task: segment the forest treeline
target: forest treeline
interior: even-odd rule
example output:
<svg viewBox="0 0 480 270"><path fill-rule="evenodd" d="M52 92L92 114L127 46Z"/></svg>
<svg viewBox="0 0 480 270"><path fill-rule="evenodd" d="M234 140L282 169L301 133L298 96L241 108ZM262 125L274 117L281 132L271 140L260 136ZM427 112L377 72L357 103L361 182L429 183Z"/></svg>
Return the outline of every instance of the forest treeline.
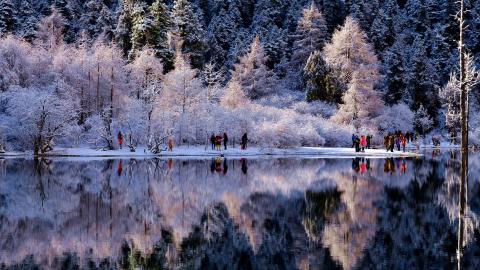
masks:
<svg viewBox="0 0 480 270"><path fill-rule="evenodd" d="M421 134L436 132L454 136L458 131L458 52L457 48L458 24L454 17L459 4L446 0L373 0L369 1L311 0L154 0L106 0L102 1L62 0L30 1L0 0L0 78L1 104L0 132L3 147L15 149L33 149L39 152L48 151L54 142L64 145L92 145L114 148L113 136L119 129L126 133L131 147L141 144L154 148L166 135L174 134L178 143L204 143L210 133L226 131L238 138L248 130L254 143L282 147L297 145L347 145L353 131L375 134L414 129ZM477 119L480 92L474 84L476 77L475 58L480 52L480 3L476 0L469 0L467 47L470 53L469 72L472 78L472 120ZM480 131L478 125L472 124L471 133L478 135Z"/></svg>

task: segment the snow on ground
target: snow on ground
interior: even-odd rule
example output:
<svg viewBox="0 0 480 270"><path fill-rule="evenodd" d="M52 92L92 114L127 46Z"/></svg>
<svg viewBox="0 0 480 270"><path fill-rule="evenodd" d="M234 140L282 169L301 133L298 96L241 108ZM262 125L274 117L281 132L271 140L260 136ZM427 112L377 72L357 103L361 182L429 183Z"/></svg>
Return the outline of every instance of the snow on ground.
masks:
<svg viewBox="0 0 480 270"><path fill-rule="evenodd" d="M227 150L216 151L218 150L205 149L205 146L183 146L174 148L173 152L163 151L158 154L153 154L144 147L140 147L134 152L130 152L128 149L112 150L105 151L87 148L57 148L44 156L61 157L153 157L212 157L217 156L240 157L271 156L303 156L314 157L318 156L327 157L390 157L413 156L419 156L419 154L414 152L403 152L399 151L389 152L383 149L368 149L363 152L356 153L353 148L314 147L300 147L281 149L277 148L259 147L251 147L246 150L242 150L238 148L230 148ZM0 156L31 156L33 153L21 152L8 152Z"/></svg>

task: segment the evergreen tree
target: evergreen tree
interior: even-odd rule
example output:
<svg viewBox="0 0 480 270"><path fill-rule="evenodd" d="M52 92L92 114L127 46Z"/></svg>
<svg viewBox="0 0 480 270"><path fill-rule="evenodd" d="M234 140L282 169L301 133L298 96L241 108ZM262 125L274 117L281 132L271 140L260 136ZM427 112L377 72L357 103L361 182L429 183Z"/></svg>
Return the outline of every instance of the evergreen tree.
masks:
<svg viewBox="0 0 480 270"><path fill-rule="evenodd" d="M377 52L383 52L394 43L395 39L394 20L396 15L398 11L398 6L395 0L386 0L384 4L379 7L378 13L372 23L369 36L370 40L373 44Z"/></svg>
<svg viewBox="0 0 480 270"><path fill-rule="evenodd" d="M335 79L332 75L324 60L323 59L320 51L314 51L308 59L307 63L303 71L302 75L303 87L306 93L306 100L310 102L311 101L319 100L337 103L341 101L342 94Z"/></svg>
<svg viewBox="0 0 480 270"><path fill-rule="evenodd" d="M346 89L348 84L351 82L354 73L362 68L362 66L378 68L378 60L370 43L368 43L366 35L362 30L357 22L352 17L347 17L344 25L334 32L331 42L326 44L324 48L324 58L328 66L331 67L336 76Z"/></svg>
<svg viewBox="0 0 480 270"><path fill-rule="evenodd" d="M107 40L112 40L113 36L113 28L114 20L110 10L104 3L94 0L89 0L85 5L86 9L84 14L81 16L80 20L85 29L93 40L97 38L101 34L103 34Z"/></svg>
<svg viewBox="0 0 480 270"><path fill-rule="evenodd" d="M152 22L152 37L147 37L147 43L155 49L155 55L160 58L163 64L165 73L169 71L174 68L173 67L174 54L170 47L168 34L173 24L170 15L168 8L163 2L162 0L156 0L150 8L150 15Z"/></svg>
<svg viewBox="0 0 480 270"><path fill-rule="evenodd" d="M122 4L119 9L119 16L117 26L115 32L115 39L117 44L122 48L124 56L127 56L132 47L131 35L132 23L133 25L132 18L133 4L132 0L124 0Z"/></svg>
<svg viewBox="0 0 480 270"><path fill-rule="evenodd" d="M424 107L423 105L420 105L416 111L415 110L414 119L414 127L417 132L422 135L423 135L430 131L434 125L434 122L430 116L428 112Z"/></svg>
<svg viewBox="0 0 480 270"><path fill-rule="evenodd" d="M322 11L325 17L327 28L329 33L333 33L334 30L340 25L341 25L344 20L345 16L345 7L340 0L323 0L322 9Z"/></svg>
<svg viewBox="0 0 480 270"><path fill-rule="evenodd" d="M304 66L309 56L315 51L323 49L323 46L326 40L327 32L326 22L314 3L312 2L309 8L303 10L303 14L300 20L299 20L297 28L294 34L292 35L293 43L291 62L292 67L298 69Z"/></svg>
<svg viewBox="0 0 480 270"><path fill-rule="evenodd" d="M253 99L269 94L272 90L273 73L266 67L267 57L259 38L260 37L256 37L251 45L249 53L239 59L239 63L235 65L235 68L232 74L232 80L236 80L241 86L247 95L249 97Z"/></svg>
<svg viewBox="0 0 480 270"><path fill-rule="evenodd" d="M15 8L14 4L12 0L0 0L0 36L3 34L13 31L15 24L15 19L14 15Z"/></svg>
<svg viewBox="0 0 480 270"><path fill-rule="evenodd" d="M356 0L352 2L349 12L350 16L354 18L360 24L361 28L367 30L371 28L374 18L376 19L379 8L379 0Z"/></svg>
<svg viewBox="0 0 480 270"><path fill-rule="evenodd" d="M24 38L28 41L32 41L35 37L36 33L36 26L38 22L32 2L32 0L24 0L20 2L20 6L17 18L16 34Z"/></svg>
<svg viewBox="0 0 480 270"><path fill-rule="evenodd" d="M235 47L235 40L240 28L242 25L240 11L235 2L226 3L223 0L217 12L212 17L208 29L209 37L210 57L210 61L215 64L216 68L224 68L228 70L232 67L235 58L231 56L232 51Z"/></svg>
<svg viewBox="0 0 480 270"><path fill-rule="evenodd" d="M406 79L405 74L406 66L405 44L399 35L393 46L386 51L383 55L383 74L385 75L384 86L384 99L387 104L391 105L396 104L400 102L406 102L410 100L409 95L406 90Z"/></svg>
<svg viewBox="0 0 480 270"><path fill-rule="evenodd" d="M439 106L439 101L436 81L437 81L434 67L431 60L429 58L427 52L427 47L426 42L423 37L417 36L412 45L410 51L410 58L407 67L407 90L411 98L410 105L413 110L417 110L421 106L425 108L430 116L436 116Z"/></svg>
<svg viewBox="0 0 480 270"><path fill-rule="evenodd" d="M384 105L380 97L380 93L375 89L380 79L379 70L379 62L373 50L373 47L367 42L365 33L360 28L357 22L348 16L343 27L333 33L332 41L326 45L324 51L326 63L332 68L347 89L343 97L343 102L334 118L338 122L344 124L352 124L358 132L361 129L371 129L375 130L378 126L376 119L380 114Z"/></svg>
<svg viewBox="0 0 480 270"><path fill-rule="evenodd" d="M65 23L64 28L64 37L65 41L69 43L74 41L76 33L78 32L77 29L78 25L76 21L75 23L74 12L72 6L74 2L71 2L67 0L54 0L54 6L57 10L62 16L64 20Z"/></svg>
<svg viewBox="0 0 480 270"><path fill-rule="evenodd" d="M182 52L189 56L191 64L193 68L201 69L203 67L205 59L205 54L207 50L207 44L204 38L206 36L198 17L194 11L192 6L188 0L175 0L173 10L173 17L175 21L176 33L182 40Z"/></svg>
<svg viewBox="0 0 480 270"><path fill-rule="evenodd" d="M255 13L253 19L254 26L253 31L254 34L262 37L262 42L268 57L267 65L271 70L282 60L285 55L287 42L287 33L286 29L283 29L283 23L288 1L284 0L259 0L255 2Z"/></svg>
<svg viewBox="0 0 480 270"><path fill-rule="evenodd" d="M146 3L142 1L139 1L134 4L131 16L132 20L131 36L131 40L132 48L129 54L129 59L134 59L139 51L141 51L146 44L148 36L151 35L153 24L152 20L148 16L148 7Z"/></svg>

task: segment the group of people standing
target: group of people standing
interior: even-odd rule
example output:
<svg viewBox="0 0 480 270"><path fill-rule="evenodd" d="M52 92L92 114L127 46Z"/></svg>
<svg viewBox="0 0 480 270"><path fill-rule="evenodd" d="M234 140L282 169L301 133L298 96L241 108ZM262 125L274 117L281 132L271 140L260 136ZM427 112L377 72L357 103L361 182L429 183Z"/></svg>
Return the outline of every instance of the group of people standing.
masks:
<svg viewBox="0 0 480 270"><path fill-rule="evenodd" d="M225 133L217 135L212 134L210 138L211 146L212 150L216 150L218 151L222 150L222 142L223 144L224 150L227 150L229 139L227 134L225 131ZM244 133L241 139L241 147L242 151L247 149L248 139L247 133Z"/></svg>
<svg viewBox="0 0 480 270"><path fill-rule="evenodd" d="M229 141L227 133L224 133L223 136L219 134L215 136L212 132L210 139L212 150L216 150L220 151L222 147L222 143L223 141L224 149L227 150L228 142Z"/></svg>
<svg viewBox="0 0 480 270"><path fill-rule="evenodd" d="M400 131L398 131L394 133L390 133L384 137L384 144L387 151L394 152L395 146L397 149L397 151L401 151L401 148L405 153L407 143L413 142L417 139L417 135L415 133L411 132L406 132L405 134Z"/></svg>
<svg viewBox="0 0 480 270"><path fill-rule="evenodd" d="M365 149L371 149L371 141L373 136L371 135L362 135L359 137L358 135L354 134L352 134L352 147L354 147L356 152L365 152Z"/></svg>

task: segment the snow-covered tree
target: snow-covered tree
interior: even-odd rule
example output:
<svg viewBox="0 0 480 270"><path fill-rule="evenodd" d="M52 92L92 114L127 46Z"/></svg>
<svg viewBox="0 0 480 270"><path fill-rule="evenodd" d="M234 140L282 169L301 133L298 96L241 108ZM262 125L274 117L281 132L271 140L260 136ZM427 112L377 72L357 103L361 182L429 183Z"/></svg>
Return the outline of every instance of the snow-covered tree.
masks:
<svg viewBox="0 0 480 270"><path fill-rule="evenodd" d="M450 76L448 83L440 90L439 95L441 99L443 105L446 110L445 113L446 121L445 119L445 124L452 138L457 138L459 132L461 128L460 105L460 83L458 75L455 71ZM478 73L474 65L474 58L470 55L466 55L466 72L465 83L466 81L468 92L478 83L479 78Z"/></svg>
<svg viewBox="0 0 480 270"><path fill-rule="evenodd" d="M150 6L150 16L152 21L153 27L152 31L153 31L151 39L147 39L147 44L148 44L155 49L155 55L160 58L164 67L164 71L166 72L170 71L173 67L174 54L170 47L169 40L169 32L173 24L169 9L166 4L164 4L162 0L157 0Z"/></svg>
<svg viewBox="0 0 480 270"><path fill-rule="evenodd" d="M353 78L354 72L368 66L374 68L378 68L378 60L372 47L367 41L366 35L362 30L357 22L352 17L347 17L344 25L339 29L334 32L331 42L326 44L324 50L324 58L327 65L331 67L340 81L346 88Z"/></svg>
<svg viewBox="0 0 480 270"><path fill-rule="evenodd" d="M14 13L16 9L13 1L11 0L0 0L0 36L9 32L13 31L16 22L15 19Z"/></svg>
<svg viewBox="0 0 480 270"><path fill-rule="evenodd" d="M52 7L52 11L51 15L43 19L40 23L38 27L36 43L42 46L47 50L52 52L56 50L64 44L64 34L65 21L60 12L56 9Z"/></svg>
<svg viewBox="0 0 480 270"><path fill-rule="evenodd" d="M267 58L259 37L257 36L251 45L249 53L239 59L239 63L235 65L234 70L232 73L232 78L238 82L250 98L255 99L268 94L272 92L273 84L272 86L273 74L266 66Z"/></svg>
<svg viewBox="0 0 480 270"><path fill-rule="evenodd" d="M20 36L24 38L30 42L32 42L36 34L36 30L38 22L38 18L37 18L32 0L25 0L20 2L20 5L17 16L16 29L15 33Z"/></svg>
<svg viewBox="0 0 480 270"><path fill-rule="evenodd" d="M74 108L74 100L65 95L59 95L53 87L49 89L40 89L36 88L22 89L19 88L11 90L6 97L8 114L13 117L13 123L10 124L16 128L12 130L13 135L28 149L33 149L35 154L44 153L52 150L55 140L64 135L76 114L72 113Z"/></svg>
<svg viewBox="0 0 480 270"><path fill-rule="evenodd" d="M308 58L313 52L322 50L324 44L327 36L327 29L325 20L313 1L309 7L309 8L303 10L303 15L299 21L295 32L292 36L293 44L291 60L293 67L299 68L304 66Z"/></svg>
<svg viewBox="0 0 480 270"><path fill-rule="evenodd" d="M361 128L376 129L377 125L373 119L379 116L383 108L383 102L380 97L380 93L375 88L380 80L379 69L379 63L371 45L367 42L365 33L360 28L353 18L348 17L343 27L338 30L333 34L332 41L325 46L324 52L327 65L331 67L340 80L347 88L343 98L343 103L334 118L338 122L346 124L351 124L358 130Z"/></svg>
<svg viewBox="0 0 480 270"><path fill-rule="evenodd" d="M205 61L205 54L207 50L207 44L205 39L206 35L200 22L197 14L195 13L191 3L187 0L175 0L173 10L173 16L176 29L176 33L182 41L182 53L188 56L191 64L193 68L202 69Z"/></svg>
<svg viewBox="0 0 480 270"><path fill-rule="evenodd" d="M430 131L433 127L434 123L427 111L423 106L424 105L420 105L414 115L414 127L416 131L423 135Z"/></svg>
<svg viewBox="0 0 480 270"><path fill-rule="evenodd" d="M222 1L217 4L220 5L217 12L213 15L208 26L207 32L209 36L209 45L210 49L209 53L211 62L214 63L217 69L222 68L226 70L231 69L235 60L234 50L237 36L243 23L237 1L226 2L228 1Z"/></svg>
<svg viewBox="0 0 480 270"><path fill-rule="evenodd" d="M80 22L84 25L85 29L88 33L92 40L94 40L102 34L108 40L113 40L113 31L114 19L110 9L106 5L100 1L90 0L85 5L86 11L81 15Z"/></svg>
<svg viewBox="0 0 480 270"><path fill-rule="evenodd" d="M215 66L211 63L206 64L202 74L203 79L206 86L207 93L206 97L207 103L214 104L219 102L222 87L222 83L225 75L224 72L215 70Z"/></svg>
<svg viewBox="0 0 480 270"><path fill-rule="evenodd" d="M245 93L242 88L241 84L235 79L232 79L229 83L226 88L225 93L221 100L222 107L223 106L232 109L239 108L243 107L249 103L248 99Z"/></svg>
<svg viewBox="0 0 480 270"><path fill-rule="evenodd" d="M383 110L384 104L379 92L374 88L379 79L378 69L374 66L364 66L354 72L352 80L349 84L348 89L343 96L343 104L341 104L337 114L332 118L336 121L343 124L350 124L354 126L357 131L364 130L376 131L379 123L377 117L379 117Z"/></svg>
<svg viewBox="0 0 480 270"><path fill-rule="evenodd" d="M192 124L188 124L188 120L196 120L193 112L197 109L201 99L202 87L201 81L197 75L197 70L193 69L184 58L184 56L178 49L175 61L175 68L164 76L164 94L161 102L163 107L168 109L173 114L172 116L176 121L174 128L176 128L178 141L180 144L187 140L191 140L194 136L191 130L195 126ZM157 116L162 113L161 111L157 112Z"/></svg>
<svg viewBox="0 0 480 270"><path fill-rule="evenodd" d="M147 49L144 49L138 54L136 59L128 66L130 73L130 82L132 86L132 91L131 96L141 102L137 105L134 101L130 102L135 108L141 105L142 112L141 116L138 120L143 122L146 126L146 141L149 143L151 139L152 116L156 102L159 96L161 89L161 80L163 76L163 66L159 59L155 57L155 51ZM138 109L132 109L129 114L129 116L138 115Z"/></svg>
<svg viewBox="0 0 480 270"><path fill-rule="evenodd" d="M331 70L327 66L321 54L322 53L318 51L314 51L309 57L302 74L303 88L306 94L306 101L313 101L318 100L332 102L339 103L341 100L342 93L337 81L331 73Z"/></svg>

